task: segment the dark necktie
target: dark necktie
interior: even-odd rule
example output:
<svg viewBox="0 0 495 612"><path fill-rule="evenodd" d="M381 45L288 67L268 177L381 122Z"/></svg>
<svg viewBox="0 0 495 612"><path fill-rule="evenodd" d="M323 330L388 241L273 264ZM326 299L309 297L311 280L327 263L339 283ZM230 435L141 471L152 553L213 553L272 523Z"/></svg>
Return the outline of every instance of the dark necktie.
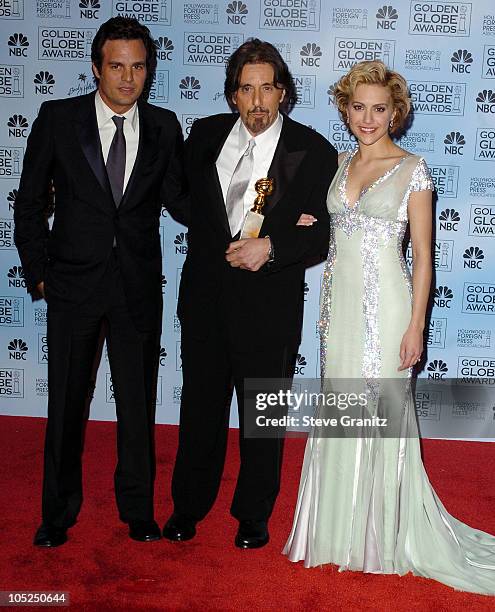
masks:
<svg viewBox="0 0 495 612"><path fill-rule="evenodd" d="M116 131L113 138L109 151L106 164L107 172L115 204L118 208L122 199L125 173L126 159L126 143L123 128L125 117L113 116L112 119L116 126Z"/></svg>

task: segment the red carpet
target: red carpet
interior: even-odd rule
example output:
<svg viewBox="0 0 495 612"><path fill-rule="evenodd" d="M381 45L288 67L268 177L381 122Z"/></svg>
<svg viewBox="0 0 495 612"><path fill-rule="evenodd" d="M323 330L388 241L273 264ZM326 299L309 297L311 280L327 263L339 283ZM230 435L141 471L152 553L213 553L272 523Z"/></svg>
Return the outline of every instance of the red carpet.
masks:
<svg viewBox="0 0 495 612"><path fill-rule="evenodd" d="M282 490L270 523L272 540L268 546L257 551L241 551L232 546L237 524L229 515L229 505L238 468L236 430L232 432L223 483L216 505L206 520L200 524L196 538L188 543L176 544L166 541L150 544L136 543L128 539L126 527L117 518L112 488L115 436L114 423L90 422L87 431L85 461L85 500L78 524L69 531L70 541L60 549L36 550L31 542L39 517L44 419L1 417L0 461L3 468L0 494L2 499L0 590L44 590L69 591L73 610L261 610L373 610L380 611L413 610L443 612L449 610L495 610L494 598L457 592L436 582L410 576L379 576L350 572L338 573L334 566L310 569L290 563L280 553L290 528L303 450L303 440L289 440L286 447ZM426 441L424 445L425 462L433 485L450 512L473 526L495 533L494 495L495 475L495 447L489 443ZM161 525L171 511L170 478L176 445L177 427L157 426L158 475L156 493L156 516Z"/></svg>

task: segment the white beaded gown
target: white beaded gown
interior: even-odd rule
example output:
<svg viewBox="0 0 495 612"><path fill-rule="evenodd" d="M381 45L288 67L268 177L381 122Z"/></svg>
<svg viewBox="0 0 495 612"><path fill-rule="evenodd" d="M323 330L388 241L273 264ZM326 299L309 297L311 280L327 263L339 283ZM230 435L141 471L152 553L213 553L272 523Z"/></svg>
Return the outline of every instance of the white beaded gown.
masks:
<svg viewBox="0 0 495 612"><path fill-rule="evenodd" d="M369 437L321 437L314 430L307 441L293 525L283 552L294 562L303 560L306 568L333 562L342 570L404 574L408 572L434 579L460 590L495 595L495 537L465 525L449 514L431 486L422 463L413 398L410 389L397 407L402 434L391 438ZM433 190L433 184L425 160L414 155L405 156L399 163L360 194L357 204L351 208L346 195L346 183L350 161L357 150L346 153L332 183L327 199L331 228L330 248L323 278L320 319L321 365L324 389L327 380L352 379L366 381L410 377L411 371L398 372L400 343L411 317L411 281L402 253L402 243L407 224L409 195L412 191Z"/></svg>

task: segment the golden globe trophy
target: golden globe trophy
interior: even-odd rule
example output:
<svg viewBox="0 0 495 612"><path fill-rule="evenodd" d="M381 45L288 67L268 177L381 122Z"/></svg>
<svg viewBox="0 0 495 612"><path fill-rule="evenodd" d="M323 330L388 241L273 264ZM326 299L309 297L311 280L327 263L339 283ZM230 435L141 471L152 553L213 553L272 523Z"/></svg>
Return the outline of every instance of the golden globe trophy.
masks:
<svg viewBox="0 0 495 612"><path fill-rule="evenodd" d="M255 182L255 189L258 194L254 202L253 208L246 214L243 224L240 239L253 238L257 238L264 220L264 216L262 210L266 202L266 198L273 193L274 187L274 178L261 178Z"/></svg>

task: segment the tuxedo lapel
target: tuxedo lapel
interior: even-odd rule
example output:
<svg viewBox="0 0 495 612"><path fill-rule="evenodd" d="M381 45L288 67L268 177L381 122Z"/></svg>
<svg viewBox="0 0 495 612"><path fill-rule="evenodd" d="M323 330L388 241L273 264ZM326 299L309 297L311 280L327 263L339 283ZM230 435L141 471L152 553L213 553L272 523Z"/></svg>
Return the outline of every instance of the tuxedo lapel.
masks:
<svg viewBox="0 0 495 612"><path fill-rule="evenodd" d="M155 124L146 103L142 102L138 102L139 120L139 138L138 149L135 162L124 193L119 208L129 206L132 201L132 194L139 186L140 180L150 172L154 162L158 156L158 146L160 135L161 127Z"/></svg>
<svg viewBox="0 0 495 612"><path fill-rule="evenodd" d="M105 199L109 205L114 206L113 199L101 148L101 143L99 135L94 98L94 94L90 94L81 101L81 105L75 119L76 131L79 142L85 157L93 172L100 186L107 197Z"/></svg>
<svg viewBox="0 0 495 612"><path fill-rule="evenodd" d="M296 142L292 135L292 120L284 116L282 129L278 143L268 173L268 177L274 179L274 190L272 195L267 198L263 211L264 216L268 213L279 203L283 196L287 191L296 174L298 168L306 154L306 150L302 149L300 144Z"/></svg>
<svg viewBox="0 0 495 612"><path fill-rule="evenodd" d="M227 116L225 130L219 130L215 138L210 141L210 145L205 156L205 187L206 193L210 195L210 198L213 205L213 211L217 219L229 237L231 237L230 228L224 199L216 166L216 162L224 144L234 125L237 120L237 115Z"/></svg>

